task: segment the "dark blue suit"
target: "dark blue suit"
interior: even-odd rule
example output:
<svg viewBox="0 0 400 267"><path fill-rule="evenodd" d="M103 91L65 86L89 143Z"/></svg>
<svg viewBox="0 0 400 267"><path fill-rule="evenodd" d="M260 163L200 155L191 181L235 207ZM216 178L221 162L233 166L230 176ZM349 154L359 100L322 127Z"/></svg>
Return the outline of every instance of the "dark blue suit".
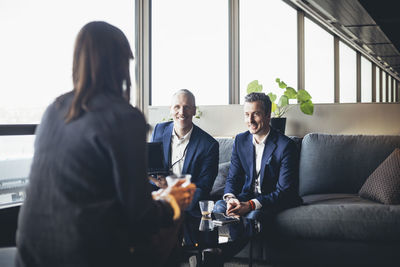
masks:
<svg viewBox="0 0 400 267"><path fill-rule="evenodd" d="M300 204L302 199L298 196L298 168L299 164L297 147L291 139L271 128L270 132L266 140L265 147L263 153L260 174L261 194L254 193L255 174L255 149L252 141L253 135L248 131L237 135L234 142L230 167L225 188L224 193L231 193L235 195L239 201L246 201L255 198L263 205L261 211L275 211Z"/></svg>
<svg viewBox="0 0 400 267"><path fill-rule="evenodd" d="M182 171L182 174L192 174L192 181L197 187L192 203L187 210L199 210L198 201L204 199L209 199L209 195L218 172L219 154L219 144L213 137L195 125L193 125L193 130L189 141ZM164 160L165 167L169 169L170 165L171 149L171 140L173 128L173 122L166 122L164 123L160 123L155 126L151 139L152 142L163 142Z"/></svg>

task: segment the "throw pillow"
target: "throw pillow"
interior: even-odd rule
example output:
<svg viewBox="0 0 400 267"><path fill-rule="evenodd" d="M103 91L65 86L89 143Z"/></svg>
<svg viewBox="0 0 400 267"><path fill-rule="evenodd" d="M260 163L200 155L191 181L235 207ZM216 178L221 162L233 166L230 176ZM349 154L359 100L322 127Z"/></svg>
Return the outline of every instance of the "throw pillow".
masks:
<svg viewBox="0 0 400 267"><path fill-rule="evenodd" d="M370 199L376 201L386 204L400 204L400 149L396 148L377 168L367 179L359 191L359 195L364 198Z"/></svg>
<svg viewBox="0 0 400 267"><path fill-rule="evenodd" d="M219 166L218 174L213 185L210 195L213 196L221 197L223 195L225 186L226 180L228 174L230 163L231 162L223 162L225 163L220 163Z"/></svg>

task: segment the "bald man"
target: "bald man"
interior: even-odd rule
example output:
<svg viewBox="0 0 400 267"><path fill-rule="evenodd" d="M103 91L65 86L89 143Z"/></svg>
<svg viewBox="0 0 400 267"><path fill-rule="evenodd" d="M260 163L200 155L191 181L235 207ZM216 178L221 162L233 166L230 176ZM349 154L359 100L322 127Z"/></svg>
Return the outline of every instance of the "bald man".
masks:
<svg viewBox="0 0 400 267"><path fill-rule="evenodd" d="M218 172L219 152L219 144L214 138L193 123L193 117L196 113L195 97L188 89L182 89L173 94L170 110L173 121L169 122L160 123L155 126L151 139L152 142L162 142L164 154L164 167L168 168L172 174L190 174L192 177L192 181L197 187L193 200L187 211L200 214L198 202L204 199L210 199L209 195ZM161 177L160 182L156 183L158 187L166 187L165 178Z"/></svg>

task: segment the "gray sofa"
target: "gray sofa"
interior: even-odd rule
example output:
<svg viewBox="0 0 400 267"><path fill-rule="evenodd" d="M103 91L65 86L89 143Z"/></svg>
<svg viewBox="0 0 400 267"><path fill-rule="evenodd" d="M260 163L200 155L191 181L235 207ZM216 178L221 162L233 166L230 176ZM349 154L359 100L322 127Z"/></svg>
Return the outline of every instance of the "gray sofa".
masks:
<svg viewBox="0 0 400 267"><path fill-rule="evenodd" d="M400 147L400 136L331 135L323 134L308 134L302 139L300 152L299 193L304 201L304 205L281 212L272 220L268 233L257 240L253 252L255 258L273 264L292 266L353 266L358 265L381 266L400 266L400 205L385 205L358 197L358 192L368 177L385 159L396 147ZM220 146L220 171L213 188L212 195L214 199L220 198L229 163L233 143L233 139L218 139ZM238 255L247 256L247 251Z"/></svg>

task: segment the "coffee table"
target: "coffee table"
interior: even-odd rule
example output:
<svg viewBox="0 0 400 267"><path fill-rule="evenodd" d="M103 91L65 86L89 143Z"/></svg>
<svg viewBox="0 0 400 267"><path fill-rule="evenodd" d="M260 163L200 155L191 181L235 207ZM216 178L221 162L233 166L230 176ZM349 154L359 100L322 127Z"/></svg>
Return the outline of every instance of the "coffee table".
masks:
<svg viewBox="0 0 400 267"><path fill-rule="evenodd" d="M197 255L198 261L196 262L201 262L201 256L204 251L209 251L213 249L230 249L230 245L234 247L233 243L238 244L243 244L250 243L249 254L249 266L252 266L252 254L253 240L259 233L259 229L255 220L248 219L242 216L238 222L227 224L221 226L213 224L212 219L216 219L214 213L209 217L194 216L186 213L183 223L183 234L184 236L182 244L183 249L186 254ZM240 251L240 250L233 254L232 253L232 258L236 253Z"/></svg>

